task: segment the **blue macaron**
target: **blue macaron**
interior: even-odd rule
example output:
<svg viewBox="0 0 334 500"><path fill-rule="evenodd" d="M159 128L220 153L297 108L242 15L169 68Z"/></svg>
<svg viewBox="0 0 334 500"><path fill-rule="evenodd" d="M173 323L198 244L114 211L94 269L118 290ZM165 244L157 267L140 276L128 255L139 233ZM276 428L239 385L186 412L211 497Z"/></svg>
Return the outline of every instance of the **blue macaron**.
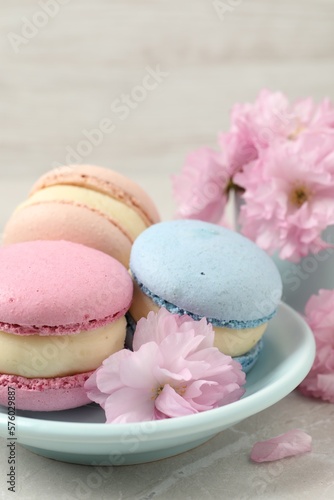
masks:
<svg viewBox="0 0 334 500"><path fill-rule="evenodd" d="M235 232L214 224L193 220L176 220L156 224L144 231L135 241L131 252L130 269L135 282L143 294L151 299L156 306L164 307L172 313L188 315L199 321L203 316L216 327L224 327L237 330L257 327L269 321L275 314L282 292L282 283L280 275L271 258L250 240ZM252 350L252 357L258 357L261 343Z"/></svg>
<svg viewBox="0 0 334 500"><path fill-rule="evenodd" d="M256 344L254 347L244 354L233 358L240 363L244 372L247 373L251 370L257 361L260 354L263 348L263 339L261 338Z"/></svg>

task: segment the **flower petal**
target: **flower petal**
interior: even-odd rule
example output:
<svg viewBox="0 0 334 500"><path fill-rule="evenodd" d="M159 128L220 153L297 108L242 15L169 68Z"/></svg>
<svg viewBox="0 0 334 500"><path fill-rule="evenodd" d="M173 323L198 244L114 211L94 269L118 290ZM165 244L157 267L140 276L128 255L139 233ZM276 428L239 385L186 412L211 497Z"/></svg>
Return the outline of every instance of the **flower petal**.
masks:
<svg viewBox="0 0 334 500"><path fill-rule="evenodd" d="M101 406L103 408L105 407L105 403L108 396L108 394L103 393L99 388L98 390L96 379L97 381L97 369L86 381L84 385L84 388L89 398L90 399Z"/></svg>
<svg viewBox="0 0 334 500"><path fill-rule="evenodd" d="M157 409L167 417L178 417L191 414L197 413L197 410L186 400L173 389L170 385L166 384L160 394L155 401L155 405Z"/></svg>
<svg viewBox="0 0 334 500"><path fill-rule="evenodd" d="M107 399L105 404L105 408L107 423L115 423L138 422L154 420L154 401L148 391L142 391L135 389L125 387L111 394Z"/></svg>
<svg viewBox="0 0 334 500"><path fill-rule="evenodd" d="M119 374L121 365L124 360L128 360L132 357L133 353L131 351L123 349L123 350L117 352L113 355L108 358L104 361L102 366L97 370L96 379L97 386L99 390L107 394L109 394L123 386L123 384L120 379Z"/></svg>
<svg viewBox="0 0 334 500"><path fill-rule="evenodd" d="M262 462L279 460L283 458L300 454L311 451L311 446L312 438L306 433L298 429L294 429L286 433L265 441L257 442L253 447L251 453L251 460L258 462Z"/></svg>
<svg viewBox="0 0 334 500"><path fill-rule="evenodd" d="M138 350L140 346L151 341L155 342L159 344L163 341L165 337L179 330L178 324L179 316L170 314L165 308L161 308L157 314L152 311L148 314L147 318L142 318L138 321L135 332L133 343L133 347L134 351Z"/></svg>
<svg viewBox="0 0 334 500"><path fill-rule="evenodd" d="M157 385L157 381L154 375L155 366L160 364L161 360L161 355L159 347L155 342L149 342L146 344L142 345L138 351L132 352L132 356L128 358L125 362L120 364L119 369L119 375L122 385L139 389L147 387L154 387Z"/></svg>
<svg viewBox="0 0 334 500"><path fill-rule="evenodd" d="M218 222L222 215L227 201L226 188L229 182L230 174L227 168L222 162L221 155L215 151L209 148L201 148L188 155L186 159L185 164L180 174L173 176L172 180L173 186L173 195L179 206L177 214L178 218L192 218L214 222Z"/></svg>

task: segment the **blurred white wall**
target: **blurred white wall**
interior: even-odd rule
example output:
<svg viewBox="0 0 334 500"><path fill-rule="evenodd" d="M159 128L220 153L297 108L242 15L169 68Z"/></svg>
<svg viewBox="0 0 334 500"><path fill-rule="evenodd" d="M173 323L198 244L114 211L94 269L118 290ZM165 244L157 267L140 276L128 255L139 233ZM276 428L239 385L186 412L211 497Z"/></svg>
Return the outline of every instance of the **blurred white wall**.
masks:
<svg viewBox="0 0 334 500"><path fill-rule="evenodd" d="M253 100L261 87L284 90L291 98L310 95L318 99L326 95L334 98L334 0L212 0L163 0L12 0L0 2L0 197L9 184L16 201L36 177L53 166L66 162L79 161L110 166L127 174L149 187L151 174L161 175L162 189L166 196L170 193L169 175L179 170L188 151L203 144L214 145L217 131L227 127L229 110L234 101ZM158 67L163 74L154 78L147 75ZM14 185L21 178L17 194Z"/></svg>

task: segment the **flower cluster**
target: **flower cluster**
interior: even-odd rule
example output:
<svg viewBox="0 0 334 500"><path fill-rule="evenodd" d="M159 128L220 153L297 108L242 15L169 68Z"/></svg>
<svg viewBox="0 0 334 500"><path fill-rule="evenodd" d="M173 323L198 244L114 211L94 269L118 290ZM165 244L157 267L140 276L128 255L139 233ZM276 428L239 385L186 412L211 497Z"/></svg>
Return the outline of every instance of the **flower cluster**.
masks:
<svg viewBox="0 0 334 500"><path fill-rule="evenodd" d="M307 303L305 310L306 319L315 336L316 346L316 355L314 363L309 373L299 387L300 390L304 395L319 398L334 403L334 311L333 307L334 299L334 290L320 290L318 295L312 296Z"/></svg>
<svg viewBox="0 0 334 500"><path fill-rule="evenodd" d="M134 338L133 351L124 349L110 356L84 384L89 398L102 406L106 414L107 423L137 422L162 419L193 414L218 407L238 400L244 393L242 386L245 382L245 376L240 364L213 347L214 333L211 325L204 320L195 321L186 316L180 317L162 309L157 314L150 312L147 318L143 318L138 322Z"/></svg>
<svg viewBox="0 0 334 500"><path fill-rule="evenodd" d="M181 173L173 177L173 192L178 205L177 217L199 219L225 225L225 208L232 188L242 194L242 202L238 221L241 232L269 253L279 252L281 258L297 262L310 253L316 253L330 245L322 240L322 233L326 227L334 223L334 108L327 98L317 105L309 98L291 104L282 93L262 90L254 103L237 104L232 108L230 132L219 134L219 151L214 151L209 148L202 148L189 155Z"/></svg>

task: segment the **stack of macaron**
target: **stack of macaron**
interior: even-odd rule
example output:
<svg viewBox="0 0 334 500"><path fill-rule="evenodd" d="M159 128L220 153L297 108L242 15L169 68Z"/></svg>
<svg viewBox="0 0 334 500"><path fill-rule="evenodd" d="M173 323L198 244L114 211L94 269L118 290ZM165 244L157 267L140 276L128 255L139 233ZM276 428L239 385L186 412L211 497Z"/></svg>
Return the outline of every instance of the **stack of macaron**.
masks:
<svg viewBox="0 0 334 500"><path fill-rule="evenodd" d="M134 297L130 311L134 323L149 313L163 307L172 313L182 315L186 314L197 320L206 317L208 322L212 323L215 333L215 344L222 352L235 358L241 363L245 372L249 371L256 361L262 348L262 337L269 321L275 314L282 292L282 284L280 275L271 258L252 242L241 235L222 227L201 221L189 220L176 220L156 224L141 234L133 245L130 262L130 268L134 283Z"/></svg>
<svg viewBox="0 0 334 500"><path fill-rule="evenodd" d="M36 182L27 200L17 208L5 227L3 241L4 245L0 251L0 404L6 404L8 387L16 388L16 407L20 409L42 411L61 410L80 406L90 402L83 387L85 381L108 356L124 348L127 324L125 317L133 298L133 285L128 269L131 246L138 235L153 223L159 222L159 215L152 200L139 185L115 171L97 166L80 165L60 167L47 173Z"/></svg>
<svg viewBox="0 0 334 500"><path fill-rule="evenodd" d="M245 237L219 226L195 220L177 220L159 223L159 215L152 200L136 183L116 172L97 166L82 165L61 167L46 174L36 182L28 199L17 208L5 227L3 246L0 251L0 404L6 405L8 386L16 389L16 402L19 409L49 411L78 407L89 402L83 386L88 377L113 353L124 348L126 333L126 313L134 331L137 320L162 307L175 314L188 315L195 320L205 317L214 327L216 348L240 361L246 373L254 366L262 347L262 337L268 323L275 313L282 293L281 278L270 257ZM127 347L131 348L131 338L127 337Z"/></svg>

